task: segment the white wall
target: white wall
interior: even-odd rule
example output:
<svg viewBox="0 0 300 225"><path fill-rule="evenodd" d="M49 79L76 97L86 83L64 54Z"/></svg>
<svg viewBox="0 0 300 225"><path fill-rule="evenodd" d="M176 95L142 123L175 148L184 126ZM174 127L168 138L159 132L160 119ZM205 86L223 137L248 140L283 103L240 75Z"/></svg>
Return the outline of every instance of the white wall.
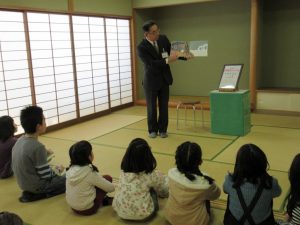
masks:
<svg viewBox="0 0 300 225"><path fill-rule="evenodd" d="M257 109L270 110L278 110L296 112L300 112L300 93L279 92L258 92L257 95Z"/></svg>

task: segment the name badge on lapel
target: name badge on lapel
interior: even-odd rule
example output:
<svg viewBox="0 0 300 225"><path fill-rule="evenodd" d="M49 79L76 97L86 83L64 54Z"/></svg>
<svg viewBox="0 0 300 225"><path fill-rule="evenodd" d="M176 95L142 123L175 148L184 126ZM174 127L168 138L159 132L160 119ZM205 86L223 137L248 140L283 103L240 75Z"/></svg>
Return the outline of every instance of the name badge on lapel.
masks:
<svg viewBox="0 0 300 225"><path fill-rule="evenodd" d="M168 52L166 52L163 48L162 57L163 59L168 58L169 54L168 56Z"/></svg>

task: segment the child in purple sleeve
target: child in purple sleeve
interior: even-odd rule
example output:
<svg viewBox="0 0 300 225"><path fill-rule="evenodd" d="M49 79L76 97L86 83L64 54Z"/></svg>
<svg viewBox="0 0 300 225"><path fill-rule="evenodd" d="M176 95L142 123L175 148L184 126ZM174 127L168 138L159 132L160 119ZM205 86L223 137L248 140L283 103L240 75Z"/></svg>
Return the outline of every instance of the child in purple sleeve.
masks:
<svg viewBox="0 0 300 225"><path fill-rule="evenodd" d="M0 119L0 179L2 179L10 177L14 174L13 173L11 166L12 154L12 149L17 140L18 139L14 137L14 133L17 131L17 127L13 120L14 119L9 116L1 116Z"/></svg>

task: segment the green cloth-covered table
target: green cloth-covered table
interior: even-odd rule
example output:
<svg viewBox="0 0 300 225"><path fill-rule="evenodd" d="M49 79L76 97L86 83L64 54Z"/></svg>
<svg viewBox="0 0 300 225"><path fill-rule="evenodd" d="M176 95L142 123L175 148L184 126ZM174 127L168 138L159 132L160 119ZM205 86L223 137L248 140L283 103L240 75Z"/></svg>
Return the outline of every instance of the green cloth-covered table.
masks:
<svg viewBox="0 0 300 225"><path fill-rule="evenodd" d="M249 90L241 90L233 92L221 92L217 90L210 91L210 101L211 123L211 132L217 134L233 135L238 136L243 136L250 132L251 127L250 108L250 99Z"/></svg>

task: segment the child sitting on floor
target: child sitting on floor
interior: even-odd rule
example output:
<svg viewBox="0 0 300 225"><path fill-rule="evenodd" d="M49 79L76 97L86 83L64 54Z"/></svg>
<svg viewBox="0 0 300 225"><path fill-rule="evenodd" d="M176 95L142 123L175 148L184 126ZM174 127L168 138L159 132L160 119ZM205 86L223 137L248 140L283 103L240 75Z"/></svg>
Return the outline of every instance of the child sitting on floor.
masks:
<svg viewBox="0 0 300 225"><path fill-rule="evenodd" d="M67 202L71 207L75 213L82 215L91 215L96 213L98 209L102 206L111 204L112 201L113 200L106 195L107 192L113 192L115 188L112 182L112 177L107 175L101 176L98 171L97 167L92 164L94 157L91 144L87 141L80 141L71 146L69 151L69 155L71 160L70 166L67 170L66 175L66 198Z"/></svg>
<svg viewBox="0 0 300 225"><path fill-rule="evenodd" d="M210 200L214 200L218 198L221 192L219 187L215 184L214 179L202 173L199 168L202 163L202 154L200 146L196 143L184 142L177 148L175 158L177 167L170 169L168 173L170 194L165 209L165 215L167 220L173 225L208 225L210 218Z"/></svg>
<svg viewBox="0 0 300 225"><path fill-rule="evenodd" d="M244 144L239 150L236 157L234 172L227 175L224 182L223 187L224 192L228 194L227 207L224 218L224 225L266 225L275 224L272 206L273 204L273 198L278 197L281 193L281 189L276 179L268 174L267 169L269 165L265 154L259 147L253 144Z"/></svg>
<svg viewBox="0 0 300 225"><path fill-rule="evenodd" d="M65 176L58 176L50 167L47 160L48 153L44 145L38 141L38 136L46 131L46 123L42 108L35 106L29 106L21 110L20 116L21 124L25 132L23 136L18 139L12 150L12 167L16 177L19 186L23 191L22 196L18 199L22 202L29 202L45 198L48 198L65 192Z"/></svg>
<svg viewBox="0 0 300 225"><path fill-rule="evenodd" d="M289 178L291 189L290 187L290 192L288 196L287 211L287 222L281 222L278 224L285 225L300 225L300 154L297 154L293 160L289 172Z"/></svg>
<svg viewBox="0 0 300 225"><path fill-rule="evenodd" d="M154 217L159 208L157 197L168 197L168 186L167 177L157 170L156 169L156 161L147 142L143 139L137 138L130 143L122 160L120 177L113 202L113 208L122 219L144 221Z"/></svg>
<svg viewBox="0 0 300 225"><path fill-rule="evenodd" d="M17 131L17 127L13 120L14 119L9 116L1 116L0 119L0 179L11 177L13 173L11 166L12 154L12 149L17 140L18 139L14 137L14 133Z"/></svg>

